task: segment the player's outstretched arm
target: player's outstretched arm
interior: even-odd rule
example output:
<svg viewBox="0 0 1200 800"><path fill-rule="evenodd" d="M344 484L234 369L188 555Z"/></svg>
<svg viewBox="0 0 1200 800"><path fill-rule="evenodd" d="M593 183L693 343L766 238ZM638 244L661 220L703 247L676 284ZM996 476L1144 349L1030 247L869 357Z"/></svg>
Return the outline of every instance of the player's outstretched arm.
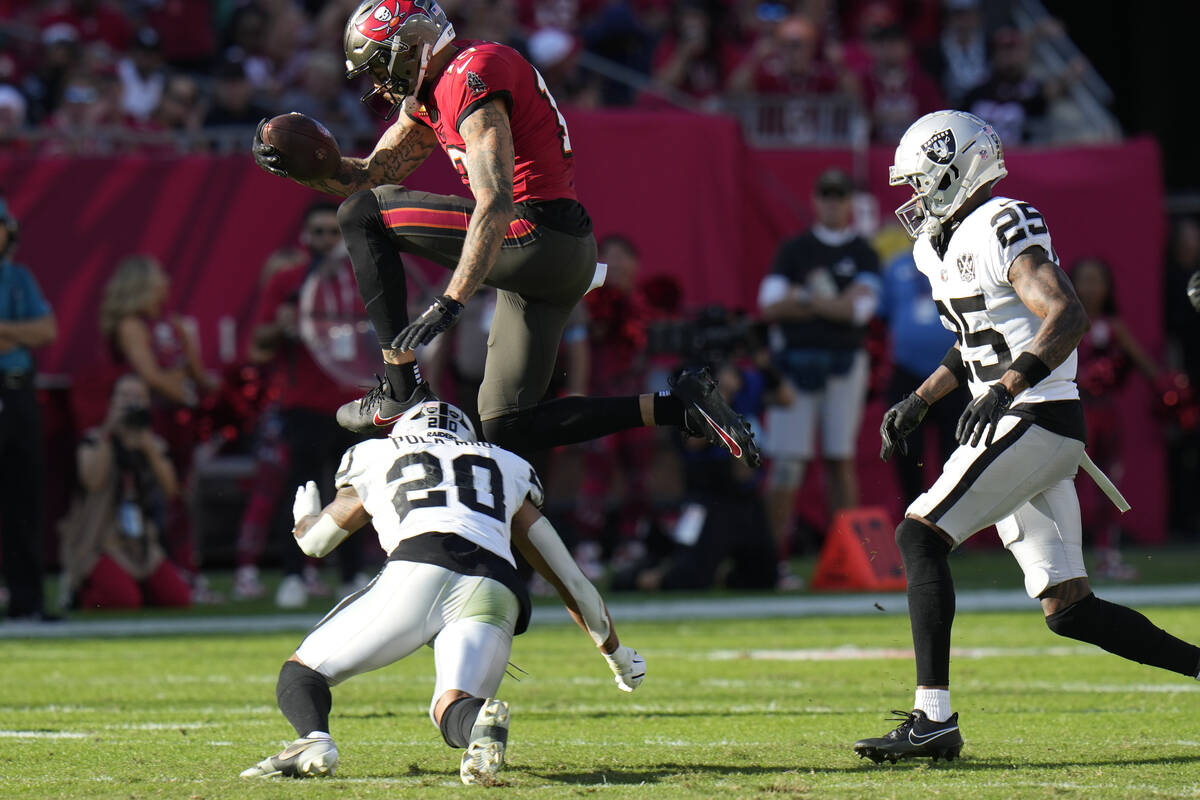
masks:
<svg viewBox="0 0 1200 800"><path fill-rule="evenodd" d="M365 158L342 157L335 175L328 178L303 179L290 175L279 167L275 149L261 141L261 130L266 121L260 123L253 148L256 161L262 168L280 177L286 177L302 185L341 197L346 197L360 190L383 185L400 184L433 152L437 145L436 136L431 128L414 120L402 111L395 123L385 131L370 154ZM405 109L415 101L406 101Z"/></svg>
<svg viewBox="0 0 1200 800"><path fill-rule="evenodd" d="M587 632L601 651L614 674L617 686L624 691L633 692L645 677L645 661L631 648L621 645L605 603L599 593L583 574L553 527L528 499L514 518L512 526L512 541L537 572L553 585L576 623Z"/></svg>
<svg viewBox="0 0 1200 800"><path fill-rule="evenodd" d="M352 533L371 520L353 486L342 487L332 501L322 509L318 490L314 481L308 481L305 485L297 488L293 509L295 525L293 534L301 550L307 555L314 557L325 557Z"/></svg>
<svg viewBox="0 0 1200 800"><path fill-rule="evenodd" d="M1009 280L1021 302L1043 320L1027 352L1029 359L1036 359L1042 363L1036 367L1031 381L1029 367L1019 363L1025 354L1020 355L1013 365L998 381L1014 396L1027 388L1063 362L1076 348L1090 324L1086 313L1074 290L1071 280L1040 246L1032 246L1015 259L1009 270Z"/></svg>

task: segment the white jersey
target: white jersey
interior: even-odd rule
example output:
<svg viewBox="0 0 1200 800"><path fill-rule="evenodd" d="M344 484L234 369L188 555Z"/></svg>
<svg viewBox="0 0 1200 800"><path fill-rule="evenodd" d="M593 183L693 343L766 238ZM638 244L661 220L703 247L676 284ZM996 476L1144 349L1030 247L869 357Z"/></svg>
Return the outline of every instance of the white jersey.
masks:
<svg viewBox="0 0 1200 800"><path fill-rule="evenodd" d="M1029 204L997 196L970 213L951 237L945 257L939 257L928 234L922 234L915 244L913 253L916 266L929 280L943 326L957 334L961 355L970 375L969 390L977 398L1010 367L1014 359L1031 346L1042 320L1021 302L1007 276L1013 261L1030 246L1041 246L1053 261L1058 262L1043 216ZM1077 357L1074 351L1043 380L1015 396L1014 404L1079 399L1075 381Z"/></svg>
<svg viewBox="0 0 1200 800"><path fill-rule="evenodd" d="M515 567L510 544L510 522L527 497L540 506L543 490L532 466L520 456L486 443L463 443L421 436L408 435L363 441L345 451L335 481L337 489L352 485L371 517L383 550L390 554L402 540L432 532L451 532L497 555Z"/></svg>

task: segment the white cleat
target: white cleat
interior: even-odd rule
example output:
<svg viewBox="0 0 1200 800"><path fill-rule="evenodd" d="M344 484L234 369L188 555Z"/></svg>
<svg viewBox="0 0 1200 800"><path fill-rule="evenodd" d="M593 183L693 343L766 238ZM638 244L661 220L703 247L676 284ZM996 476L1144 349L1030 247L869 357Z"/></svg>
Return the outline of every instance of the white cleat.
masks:
<svg viewBox="0 0 1200 800"><path fill-rule="evenodd" d="M240 773L242 778L283 776L297 778L305 778L329 776L334 774L338 760L338 750L331 738L306 738L302 737L295 740L279 753L264 760Z"/></svg>
<svg viewBox="0 0 1200 800"><path fill-rule="evenodd" d="M507 702L488 698L478 713L471 732L470 742L461 760L460 777L464 784L493 785L496 781L497 775L503 766L509 726L509 706Z"/></svg>

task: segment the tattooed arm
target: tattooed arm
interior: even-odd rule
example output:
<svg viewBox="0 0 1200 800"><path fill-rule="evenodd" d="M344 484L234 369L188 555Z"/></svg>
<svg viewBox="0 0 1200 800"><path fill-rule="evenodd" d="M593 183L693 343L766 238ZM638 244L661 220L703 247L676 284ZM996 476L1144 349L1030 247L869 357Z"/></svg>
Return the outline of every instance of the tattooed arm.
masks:
<svg viewBox="0 0 1200 800"><path fill-rule="evenodd" d="M296 519L293 535L304 554L316 557L324 557L341 543L344 539L370 521L370 515L365 511L360 498L353 487L348 486L340 489L334 499L317 513L308 513ZM314 504L319 504L313 488Z"/></svg>
<svg viewBox="0 0 1200 800"><path fill-rule="evenodd" d="M444 294L463 304L467 301L490 272L515 212L513 193L514 154L512 136L507 110L500 98L495 98L469 115L461 124L460 131L466 146L468 175L476 203L469 222L459 262Z"/></svg>
<svg viewBox="0 0 1200 800"><path fill-rule="evenodd" d="M1037 245L1028 249L1015 259L1009 270L1009 280L1021 301L1043 320L1028 351L1040 358L1051 371L1062 363L1074 351L1090 324L1086 314L1069 278L1048 256L1045 250ZM1022 374L1009 369L999 380L1014 396L1029 386Z"/></svg>
<svg viewBox="0 0 1200 800"><path fill-rule="evenodd" d="M410 118L406 112L416 101L409 97L396 122L384 132L373 151L365 158L343 157L334 176L329 178L304 180L292 178L302 185L342 197L346 197L362 189L391 184L400 185L431 154L437 145L437 139L431 128Z"/></svg>

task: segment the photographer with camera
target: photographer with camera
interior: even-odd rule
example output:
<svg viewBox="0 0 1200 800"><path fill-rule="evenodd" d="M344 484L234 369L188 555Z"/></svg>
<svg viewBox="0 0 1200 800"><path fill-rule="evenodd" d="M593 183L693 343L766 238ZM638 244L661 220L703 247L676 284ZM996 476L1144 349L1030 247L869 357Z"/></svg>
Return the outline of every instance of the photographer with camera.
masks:
<svg viewBox="0 0 1200 800"><path fill-rule="evenodd" d="M150 391L144 380L131 372L119 378L114 385L107 414L102 425L86 433L77 450L77 467L80 485L66 516L59 524L65 605L85 609L139 608L145 605L180 607L191 605L191 590L177 567L167 559L161 540L166 505L180 491L175 471L168 457L166 442L151 431Z"/></svg>

